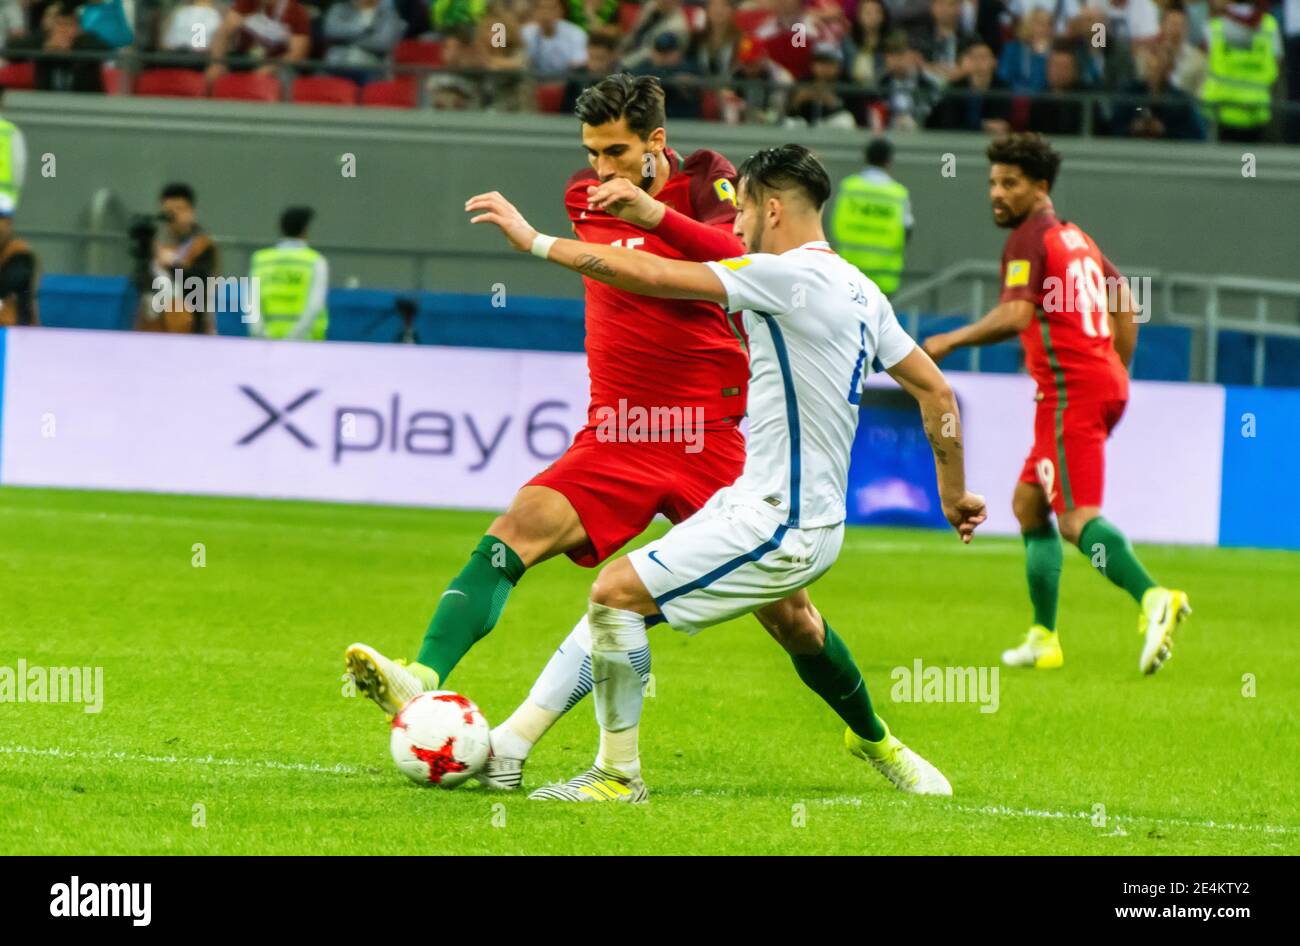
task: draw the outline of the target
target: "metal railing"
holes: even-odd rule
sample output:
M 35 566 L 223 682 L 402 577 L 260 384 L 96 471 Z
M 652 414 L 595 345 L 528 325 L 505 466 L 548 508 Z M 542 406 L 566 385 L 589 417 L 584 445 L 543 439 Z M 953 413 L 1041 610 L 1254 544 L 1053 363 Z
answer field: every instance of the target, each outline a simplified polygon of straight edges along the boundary
M 1300 282 L 1229 275 L 1207 275 L 1126 267 L 1125 274 L 1129 280 L 1147 278 L 1155 296 L 1144 300 L 1142 318 L 1153 325 L 1177 325 L 1193 330 L 1193 380 L 1214 381 L 1218 374 L 1220 330 L 1237 331 L 1253 337 L 1252 384 L 1259 387 L 1265 382 L 1266 342 L 1269 337 L 1300 339 Z M 910 333 L 917 338 L 923 318 L 955 315 L 973 319 L 981 317 L 998 299 L 1000 268 L 995 262 L 969 259 L 955 263 L 895 293 L 893 304 Z M 979 370 L 979 347 L 972 349 L 972 370 Z

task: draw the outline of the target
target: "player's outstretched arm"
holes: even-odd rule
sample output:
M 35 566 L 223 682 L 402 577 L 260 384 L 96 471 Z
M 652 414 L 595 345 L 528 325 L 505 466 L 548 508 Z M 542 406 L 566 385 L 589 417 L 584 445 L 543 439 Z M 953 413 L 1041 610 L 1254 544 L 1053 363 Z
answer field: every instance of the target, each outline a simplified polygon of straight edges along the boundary
M 964 542 L 969 543 L 975 528 L 986 519 L 985 498 L 966 490 L 961 424 L 957 402 L 953 391 L 932 359 L 921 348 L 914 348 L 911 353 L 887 370 L 906 392 L 916 399 L 920 407 L 925 431 L 934 453 L 940 497 L 945 516 Z
M 518 251 L 530 251 L 535 255 L 620 289 L 643 295 L 667 298 L 701 299 L 727 305 L 726 291 L 718 277 L 703 263 L 669 260 L 645 252 L 540 235 L 498 191 L 474 196 L 466 204 L 466 210 L 477 214 L 469 222 L 494 224 L 500 228 L 510 244 Z
M 961 347 L 994 344 L 1017 336 L 1032 320 L 1035 309 L 1034 303 L 1022 300 L 1015 300 L 1000 303 L 982 318 L 975 322 L 949 332 L 937 334 L 926 339 L 924 343 L 925 350 L 935 362 L 940 361 L 955 349 Z

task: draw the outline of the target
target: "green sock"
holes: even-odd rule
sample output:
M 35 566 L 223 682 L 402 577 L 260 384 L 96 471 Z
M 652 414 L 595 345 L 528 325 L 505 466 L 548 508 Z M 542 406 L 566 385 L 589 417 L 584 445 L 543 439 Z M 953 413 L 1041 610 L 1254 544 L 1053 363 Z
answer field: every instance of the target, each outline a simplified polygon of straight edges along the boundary
M 1026 551 L 1026 574 L 1030 599 L 1033 607 L 1033 622 L 1054 632 L 1056 618 L 1063 553 L 1059 534 L 1054 526 L 1049 523 L 1037 529 L 1023 534 Z
M 1101 516 L 1097 516 L 1084 526 L 1079 537 L 1079 548 L 1091 561 L 1098 571 L 1116 585 L 1124 589 L 1140 604 L 1146 591 L 1156 585 L 1136 556 L 1130 543 L 1123 533 Z
M 847 647 L 829 625 L 824 622 L 825 642 L 821 653 L 814 655 L 792 655 L 792 661 L 801 680 L 830 706 L 859 737 L 875 742 L 884 738 L 887 731 L 883 723 L 874 712 L 864 680 Z
M 506 543 L 485 534 L 471 555 L 469 561 L 443 594 L 427 631 L 417 661 L 437 673 L 439 686 L 444 685 L 450 672 L 469 649 L 495 626 L 510 592 L 526 569 L 516 553 Z

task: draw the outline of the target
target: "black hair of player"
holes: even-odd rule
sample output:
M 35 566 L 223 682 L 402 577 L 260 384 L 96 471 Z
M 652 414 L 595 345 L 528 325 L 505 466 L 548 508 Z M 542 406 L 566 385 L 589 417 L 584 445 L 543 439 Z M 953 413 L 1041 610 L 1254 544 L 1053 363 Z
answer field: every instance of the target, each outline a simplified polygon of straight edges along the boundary
M 646 141 L 656 129 L 664 126 L 666 122 L 663 90 L 657 77 L 650 75 L 633 76 L 627 73 L 615 73 L 586 88 L 578 97 L 575 107 L 575 114 L 584 125 L 599 126 L 625 118 L 629 129 Z
M 284 237 L 294 239 L 301 238 L 306 231 L 312 220 L 315 212 L 312 208 L 304 206 L 294 206 L 286 209 L 282 214 L 280 220 L 280 230 Z
M 176 182 L 167 184 L 162 190 L 160 194 L 160 201 L 176 198 L 183 199 L 192 207 L 196 207 L 196 200 L 195 193 L 192 187 L 185 183 Z
M 888 167 L 892 162 L 894 154 L 894 147 L 888 139 L 882 138 L 875 138 L 867 144 L 864 154 L 866 163 L 870 166 L 884 168 Z
M 812 151 L 802 145 L 792 143 L 755 152 L 743 162 L 738 170 L 738 181 L 743 183 L 747 194 L 761 201 L 769 191 L 781 191 L 796 187 L 802 190 L 816 209 L 820 210 L 830 195 L 832 187 L 826 169 Z
M 1045 137 L 1033 132 L 1005 134 L 989 144 L 987 151 L 988 160 L 992 164 L 1005 164 L 1017 167 L 1029 180 L 1044 181 L 1050 193 L 1062 162 L 1062 156 Z

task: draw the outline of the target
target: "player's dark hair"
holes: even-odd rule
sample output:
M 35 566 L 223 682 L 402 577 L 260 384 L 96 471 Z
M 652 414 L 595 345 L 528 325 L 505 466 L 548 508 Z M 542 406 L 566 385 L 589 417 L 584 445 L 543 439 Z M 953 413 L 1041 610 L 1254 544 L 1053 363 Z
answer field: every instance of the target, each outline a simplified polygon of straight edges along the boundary
M 666 121 L 663 90 L 657 77 L 650 75 L 633 76 L 627 73 L 615 73 L 587 88 L 579 95 L 575 107 L 575 115 L 586 125 L 599 126 L 625 118 L 630 129 L 645 141 L 655 129 L 663 126 Z
M 304 234 L 314 216 L 314 209 L 304 206 L 294 206 L 286 209 L 282 214 L 280 220 L 280 228 L 283 236 L 294 239 L 299 238 Z
M 867 164 L 874 167 L 886 167 L 893 161 L 894 151 L 892 143 L 886 138 L 875 138 L 867 144 L 864 155 Z
M 760 201 L 769 191 L 781 191 L 796 187 L 802 190 L 816 209 L 820 210 L 831 194 L 831 183 L 825 168 L 813 152 L 800 144 L 786 144 L 756 152 L 743 162 L 738 170 L 738 180 L 744 184 L 747 194 L 755 195 Z
M 176 182 L 167 184 L 162 190 L 160 194 L 160 201 L 175 198 L 183 199 L 192 206 L 196 206 L 196 200 L 195 193 L 192 187 L 185 183 Z
M 1018 167 L 1030 180 L 1045 181 L 1050 192 L 1062 162 L 1062 155 L 1040 134 L 1032 132 L 1010 134 L 997 138 L 988 146 L 987 157 L 991 164 L 1006 164 Z

